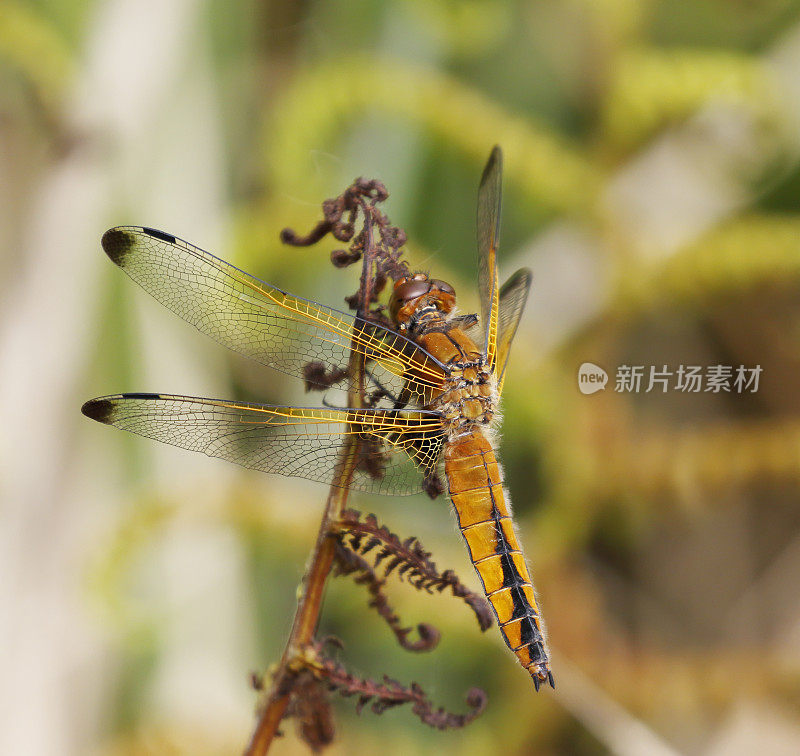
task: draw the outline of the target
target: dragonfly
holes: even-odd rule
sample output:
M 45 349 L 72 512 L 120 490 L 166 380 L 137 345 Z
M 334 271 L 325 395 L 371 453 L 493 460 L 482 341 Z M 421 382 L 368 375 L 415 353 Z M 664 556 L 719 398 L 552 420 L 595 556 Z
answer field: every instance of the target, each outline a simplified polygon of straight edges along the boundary
M 323 389 L 333 386 L 352 392 L 367 379 L 391 406 L 285 406 L 166 394 L 130 393 L 94 398 L 83 405 L 82 412 L 94 420 L 172 445 L 233 462 L 247 468 L 336 485 L 344 479 L 350 489 L 392 495 L 407 495 L 424 491 L 433 497 L 442 491 L 444 478 L 463 538 L 505 642 L 531 676 L 537 691 L 543 682 L 555 687 L 544 628 L 526 560 L 512 519 L 510 501 L 493 441 L 510 348 L 528 297 L 532 277 L 528 268 L 519 270 L 500 288 L 497 259 L 502 189 L 502 151 L 495 146 L 484 169 L 478 191 L 477 226 L 480 318 L 455 315 L 456 293 L 451 285 L 421 272 L 397 279 L 389 301 L 390 327 L 294 295 L 261 280 L 175 236 L 147 227 L 126 226 L 109 229 L 101 240 L 109 258 L 158 301 L 217 342 L 264 365 L 304 380 L 308 387 Z M 358 434 L 359 463 L 343 478 L 341 446 L 350 434 Z M 359 378 L 348 366 L 354 353 L 363 363 Z M 470 335 L 476 326 L 484 331 L 481 347 Z

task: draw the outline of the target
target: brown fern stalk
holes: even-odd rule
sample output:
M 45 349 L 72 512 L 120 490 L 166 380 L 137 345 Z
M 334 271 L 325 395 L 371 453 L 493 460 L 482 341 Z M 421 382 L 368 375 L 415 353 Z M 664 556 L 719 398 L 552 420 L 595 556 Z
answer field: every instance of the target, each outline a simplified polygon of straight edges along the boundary
M 336 467 L 339 471 L 331 486 L 317 538 L 303 582 L 304 589 L 299 600 L 292 627 L 283 655 L 273 676 L 272 686 L 246 751 L 247 756 L 258 756 L 266 754 L 278 732 L 279 725 L 285 714 L 291 698 L 293 679 L 302 668 L 298 664 L 305 649 L 311 646 L 319 621 L 325 585 L 333 565 L 337 544 L 337 525 L 344 511 L 349 489 L 358 460 L 359 439 L 356 434 L 347 434 L 340 453 L 341 464 Z M 282 234 L 283 241 L 301 246 L 313 243 L 330 231 L 339 239 L 345 241 L 351 239 L 358 200 L 354 200 L 340 209 L 326 210 L 326 218 L 308 239 L 299 239 L 286 229 Z M 368 204 L 361 200 L 360 206 L 364 214 L 363 244 L 361 250 L 363 261 L 357 312 L 366 313 L 372 297 L 372 268 L 375 249 L 372 237 L 371 217 Z M 357 377 L 348 392 L 348 406 L 356 408 L 364 405 L 364 360 L 355 349 L 350 349 L 349 374 Z M 336 213 L 346 209 L 349 213 L 348 223 L 336 226 Z
M 246 751 L 247 756 L 259 756 L 266 754 L 276 735 L 289 703 L 292 691 L 292 681 L 299 671 L 298 663 L 304 649 L 311 645 L 319 621 L 325 584 L 332 567 L 337 543 L 333 529 L 343 511 L 348 493 L 347 486 L 354 472 L 358 440 L 356 436 L 347 436 L 341 453 L 349 462 L 343 466 L 338 482 L 342 487 L 332 486 L 330 491 L 316 542 L 303 583 L 304 589 L 299 600 L 292 627 L 283 655 L 273 676 L 272 686 Z
M 331 743 L 335 732 L 328 692 L 358 697 L 358 711 L 368 702 L 376 714 L 405 703 L 424 724 L 441 729 L 463 727 L 484 710 L 487 696 L 476 688 L 467 694 L 468 713 L 459 715 L 435 707 L 417 683 L 406 686 L 384 675 L 382 683 L 357 677 L 323 654 L 326 643 L 315 640 L 327 578 L 337 575 L 350 576 L 368 589 L 370 607 L 376 610 L 406 651 L 429 651 L 437 645 L 440 632 L 426 622 L 417 625 L 418 639 L 409 641 L 410 627 L 404 627 L 390 604 L 384 588 L 392 572 L 416 589 L 436 594 L 448 589 L 471 607 L 483 630 L 492 624 L 492 614 L 485 600 L 468 590 L 450 570 L 441 574 L 415 537 L 402 540 L 370 515 L 361 521 L 359 513 L 345 508 L 349 490 L 357 470 L 378 456 L 368 437 L 355 432 L 345 434 L 314 548 L 310 556 L 289 638 L 279 662 L 272 673 L 270 690 L 265 693 L 257 724 L 245 753 L 249 756 L 265 755 L 279 733 L 280 722 L 289 717 L 295 721 L 300 737 L 316 753 Z M 339 242 L 349 242 L 348 250 L 335 250 L 330 257 L 337 268 L 363 262 L 358 292 L 345 300 L 361 319 L 391 326 L 378 298 L 388 279 L 404 278 L 410 271 L 400 258 L 406 234 L 389 223 L 387 217 L 375 206 L 389 196 L 381 182 L 358 179 L 340 196 L 323 204 L 323 220 L 304 237 L 284 229 L 282 241 L 293 246 L 310 246 L 329 234 Z M 355 377 L 348 391 L 348 406 L 355 409 L 373 405 L 381 399 L 382 388 L 367 395 L 365 358 L 356 346 L 361 332 L 353 333 L 347 369 L 311 362 L 303 367 L 308 391 L 336 384 L 346 375 Z M 359 215 L 364 221 L 356 234 Z M 261 689 L 261 679 L 254 679 L 257 689 Z M 429 492 L 437 490 L 432 479 Z

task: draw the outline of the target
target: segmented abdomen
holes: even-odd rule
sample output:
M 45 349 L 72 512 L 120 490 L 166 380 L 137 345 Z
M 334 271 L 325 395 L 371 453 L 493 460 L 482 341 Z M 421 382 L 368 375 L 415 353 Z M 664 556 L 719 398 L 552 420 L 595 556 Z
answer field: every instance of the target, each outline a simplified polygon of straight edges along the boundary
M 553 683 L 546 646 L 530 576 L 515 532 L 503 489 L 501 473 L 491 444 L 481 432 L 477 430 L 447 444 L 445 451 L 445 470 L 451 498 L 473 563 L 496 615 L 505 641 L 534 679 L 537 690 L 541 681 Z

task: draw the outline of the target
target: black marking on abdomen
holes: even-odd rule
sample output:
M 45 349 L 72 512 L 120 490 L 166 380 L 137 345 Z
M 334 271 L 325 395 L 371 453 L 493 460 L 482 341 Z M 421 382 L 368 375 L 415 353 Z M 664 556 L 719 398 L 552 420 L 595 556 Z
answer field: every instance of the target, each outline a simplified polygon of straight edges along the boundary
M 505 535 L 502 526 L 502 516 L 497 506 L 494 490 L 498 486 L 492 482 L 488 474 L 485 451 L 481 448 L 479 455 L 487 473 L 486 489 L 491 501 L 490 519 L 494 524 L 496 538 L 495 555 L 500 556 L 503 576 L 503 586 L 495 591 L 508 590 L 512 600 L 512 616 L 500 626 L 501 630 L 512 622 L 520 622 L 520 643 L 516 646 L 512 646 L 504 630 L 502 633 L 504 640 L 512 651 L 518 652 L 528 646 L 530 663 L 525 665 L 533 678 L 538 691 L 543 667 L 547 674 L 546 680 L 555 688 L 552 675 L 547 668 L 548 660 L 543 634 L 538 624 L 538 613 L 531 604 L 523 590 L 523 586 L 532 586 L 529 580 L 523 578 L 512 558 L 513 550 Z
M 495 552 L 501 557 L 501 567 L 503 574 L 503 588 L 510 588 L 510 594 L 513 605 L 513 612 L 508 622 L 526 617 L 536 616 L 536 612 L 530 604 L 522 589 L 524 585 L 530 585 L 530 582 L 523 578 L 516 566 L 511 555 L 512 548 L 506 539 L 497 516 L 499 512 L 493 507 L 492 515 L 495 519 L 495 525 L 498 536 Z M 522 645 L 536 640 L 536 636 L 526 637 L 526 635 L 530 635 L 532 622 L 523 622 L 521 626 L 521 641 Z M 538 631 L 534 626 L 534 630 L 538 636 Z
M 501 567 L 503 575 L 503 588 L 511 588 L 510 594 L 513 602 L 513 611 L 509 621 L 516 620 L 525 617 L 538 616 L 522 590 L 522 586 L 531 584 L 523 578 L 512 558 L 512 547 L 507 540 L 500 521 L 502 516 L 497 506 L 494 496 L 493 487 L 489 480 L 488 488 L 492 503 L 491 517 L 494 522 L 496 537 L 495 553 L 501 557 Z M 521 627 L 522 639 L 522 645 L 532 642 L 541 636 L 538 629 L 533 626 L 535 635 L 526 641 L 526 636 L 531 634 L 531 628 L 527 625 L 533 625 L 532 621 L 527 623 L 523 622 Z M 482 451 L 481 456 L 485 457 Z
M 493 487 L 490 483 L 488 488 L 492 502 L 491 517 L 494 521 L 496 536 L 496 542 L 495 553 L 501 557 L 501 567 L 503 574 L 503 588 L 509 588 L 513 606 L 512 614 L 506 624 L 520 619 L 520 645 L 516 648 L 531 647 L 531 659 L 538 664 L 547 660 L 542 633 L 534 619 L 539 615 L 529 602 L 521 587 L 532 584 L 521 576 L 511 555 L 512 549 L 506 538 L 501 522 L 501 514 L 497 507 L 493 491 Z

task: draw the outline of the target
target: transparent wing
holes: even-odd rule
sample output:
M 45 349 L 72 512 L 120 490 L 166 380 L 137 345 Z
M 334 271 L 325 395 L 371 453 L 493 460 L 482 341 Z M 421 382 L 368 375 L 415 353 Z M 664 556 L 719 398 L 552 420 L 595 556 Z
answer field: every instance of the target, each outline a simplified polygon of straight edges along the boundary
M 483 171 L 478 194 L 477 225 L 479 276 L 482 321 L 485 332 L 485 350 L 489 367 L 495 370 L 497 354 L 499 288 L 497 264 L 497 251 L 499 232 L 502 188 L 502 153 L 499 146 L 495 146 Z
M 366 357 L 371 372 L 381 384 L 398 395 L 405 385 L 416 402 L 422 404 L 424 396 L 437 393 L 447 369 L 432 356 L 400 334 L 337 310 L 294 296 L 252 276 L 181 239 L 152 229 L 140 227 L 118 227 L 105 232 L 102 243 L 107 255 L 136 282 L 160 302 L 201 331 L 233 350 L 264 364 L 322 387 L 334 385 L 347 389 L 353 380 L 347 371 L 350 348 Z
M 532 274 L 529 269 L 524 268 L 515 272 L 505 283 L 499 293 L 497 360 L 498 390 L 502 391 L 503 383 L 511 345 L 517 330 L 518 325 L 526 304 L 532 280 Z
M 440 416 L 434 412 L 407 410 L 347 410 L 276 406 L 172 395 L 146 394 L 125 394 L 94 399 L 83 405 L 82 412 L 92 419 L 175 446 L 232 462 L 256 470 L 331 484 L 342 470 L 342 442 L 345 435 L 358 434 L 361 441 L 358 465 L 350 488 L 375 493 L 405 495 L 421 492 L 426 479 L 437 473 L 444 438 Z

